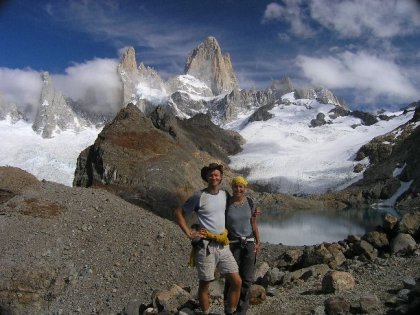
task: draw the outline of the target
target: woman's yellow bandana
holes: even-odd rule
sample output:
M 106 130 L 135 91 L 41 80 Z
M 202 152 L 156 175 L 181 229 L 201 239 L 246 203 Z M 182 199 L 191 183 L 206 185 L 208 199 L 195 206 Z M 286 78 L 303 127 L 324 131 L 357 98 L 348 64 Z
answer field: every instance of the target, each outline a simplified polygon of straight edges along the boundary
M 240 176 L 236 176 L 238 177 L 234 177 L 231 182 L 231 186 L 238 184 L 240 184 L 244 186 L 245 188 L 248 184 L 247 180 L 244 177 Z

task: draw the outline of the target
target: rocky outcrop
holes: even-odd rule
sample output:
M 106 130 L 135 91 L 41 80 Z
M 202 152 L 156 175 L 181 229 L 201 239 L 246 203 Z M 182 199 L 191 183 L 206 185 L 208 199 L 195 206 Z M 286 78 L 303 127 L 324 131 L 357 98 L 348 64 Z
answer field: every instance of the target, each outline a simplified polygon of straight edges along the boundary
M 53 136 L 54 132 L 59 132 L 63 130 L 71 129 L 79 132 L 87 124 L 84 120 L 80 118 L 76 114 L 67 103 L 62 93 L 54 88 L 53 84 L 48 72 L 44 72 L 42 75 L 43 83 L 40 100 L 40 105 L 37 112 L 35 120 L 32 126 L 33 130 L 40 134 L 45 138 L 49 138 Z
M 134 105 L 129 104 L 126 108 L 122 109 L 113 121 L 104 128 L 93 145 L 82 152 L 78 159 L 74 182 L 74 186 L 93 187 L 101 187 L 111 191 L 128 201 L 143 206 L 164 217 L 171 218 L 174 209 L 195 190 L 201 189 L 204 184 L 199 176 L 201 167 L 213 161 L 218 161 L 226 165 L 228 161 L 228 155 L 237 153 L 240 149 L 241 138 L 238 133 L 225 131 L 214 125 L 206 115 L 198 115 L 188 120 L 180 120 L 170 113 L 158 107 L 148 118 Z M 226 177 L 229 172 L 228 167 Z
M 313 127 L 318 127 L 326 124 L 328 122 L 325 119 L 325 114 L 321 113 L 318 113 L 316 117 L 317 118 L 312 119 L 310 123 L 310 126 Z
M 352 111 L 350 114 L 350 115 L 355 117 L 361 119 L 363 125 L 370 126 L 378 122 L 378 120 L 375 115 L 374 115 L 370 113 L 359 111 Z
M 209 109 L 209 113 L 212 117 L 215 122 L 222 124 L 229 122 L 233 120 L 237 117 L 239 113 L 248 111 L 254 108 L 259 108 L 268 104 L 272 104 L 274 100 L 274 96 L 271 90 L 263 91 L 249 90 L 249 91 L 237 89 L 226 95 L 221 99 L 216 99 L 210 103 Z
M 191 98 L 190 94 L 181 91 L 177 91 L 172 94 L 168 103 L 168 105 L 172 108 L 175 115 L 181 118 L 190 118 L 197 114 L 202 113 L 207 113 L 209 108 L 208 102 L 203 99 L 195 99 Z
M 313 196 L 314 199 L 323 200 L 328 203 L 328 200 L 339 207 L 368 207 L 373 205 L 389 207 L 396 207 L 401 213 L 420 211 L 420 161 L 418 157 L 420 153 L 419 149 L 420 145 L 420 128 L 414 117 L 408 122 L 400 126 L 388 133 L 377 137 L 373 139 L 368 143 L 362 146 L 356 154 L 355 161 L 360 162 L 355 165 L 354 172 L 363 172 L 363 178 L 342 191 L 327 193 L 321 196 Z
M 269 111 L 274 108 L 274 103 L 272 103 L 260 107 L 249 117 L 248 122 L 259 121 L 265 121 L 270 119 L 275 116 L 271 113 Z
M 222 51 L 215 37 L 208 37 L 205 41 L 196 47 L 187 58 L 184 74 L 192 75 L 208 85 L 211 89 L 214 95 L 218 95 L 224 93 L 229 92 L 238 87 L 237 79 L 233 69 L 229 54 L 222 54 Z
M 122 82 L 123 92 L 122 106 L 132 103 L 138 105 L 143 112 L 151 112 L 157 104 L 166 102 L 166 91 L 165 84 L 159 75 L 153 68 L 146 66 L 142 63 L 137 67 L 136 54 L 133 47 L 130 47 L 124 51 L 117 69 L 119 75 Z M 145 104 L 144 100 L 148 101 Z
M 299 88 L 295 89 L 295 96 L 298 100 L 299 98 L 310 99 L 315 99 L 321 103 L 328 104 L 332 104 L 340 107 L 345 109 L 346 108 L 346 104 L 336 96 L 329 90 L 325 88 L 320 87 L 318 88 Z
M 367 144 L 361 147 L 357 153 L 356 158 L 359 161 L 369 157 L 370 164 L 364 173 L 363 180 L 352 186 L 355 187 L 364 187 L 363 195 L 367 198 L 378 199 L 384 199 L 388 198 L 392 195 L 405 183 L 410 183 L 408 188 L 397 200 L 396 206 L 401 210 L 406 211 L 410 208 L 410 211 L 418 210 L 420 202 L 420 158 L 420 126 L 416 126 L 415 118 L 389 133 L 375 138 Z

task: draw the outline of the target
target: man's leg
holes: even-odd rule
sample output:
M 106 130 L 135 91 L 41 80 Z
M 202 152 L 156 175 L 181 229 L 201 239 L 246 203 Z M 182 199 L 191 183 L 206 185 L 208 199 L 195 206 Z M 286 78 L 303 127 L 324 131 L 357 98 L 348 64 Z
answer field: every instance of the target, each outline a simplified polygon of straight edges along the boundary
M 199 283 L 198 297 L 200 306 L 204 314 L 208 311 L 209 311 L 209 287 L 210 281 L 206 281 L 200 280 Z
M 229 289 L 227 295 L 227 306 L 226 313 L 233 313 L 236 309 L 240 297 L 241 291 L 241 286 L 242 282 L 238 272 L 234 272 L 236 273 L 232 273 L 226 274 L 226 280 L 229 281 Z
M 240 256 L 241 250 L 240 245 L 236 244 L 230 244 L 230 250 L 236 261 L 240 270 Z M 228 301 L 228 294 L 230 286 L 230 282 L 225 279 L 224 294 L 224 303 L 225 307 L 227 307 Z

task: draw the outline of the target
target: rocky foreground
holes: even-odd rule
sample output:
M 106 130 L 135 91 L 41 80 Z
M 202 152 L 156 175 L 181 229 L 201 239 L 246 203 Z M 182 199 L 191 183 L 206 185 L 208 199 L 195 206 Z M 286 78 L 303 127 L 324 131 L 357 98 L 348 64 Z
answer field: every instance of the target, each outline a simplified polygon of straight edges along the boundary
M 129 203 L 102 189 L 72 188 L 49 182 L 41 182 L 31 175 L 16 168 L 0 166 L 0 314 L 143 314 L 145 310 L 149 314 L 192 314 L 197 305 L 195 294 L 198 282 L 195 271 L 187 266 L 190 245 L 176 224 Z M 419 310 L 420 292 L 420 213 L 406 214 L 399 223 L 391 217 L 387 218 L 385 226 L 362 237 L 352 236 L 338 243 L 303 247 L 264 244 L 257 262 L 258 269 L 257 282 L 253 289 L 253 304 L 249 314 L 344 314 L 348 313 L 389 314 L 417 314 Z M 212 312 L 222 313 L 221 285 L 223 280 L 219 279 L 212 284 Z

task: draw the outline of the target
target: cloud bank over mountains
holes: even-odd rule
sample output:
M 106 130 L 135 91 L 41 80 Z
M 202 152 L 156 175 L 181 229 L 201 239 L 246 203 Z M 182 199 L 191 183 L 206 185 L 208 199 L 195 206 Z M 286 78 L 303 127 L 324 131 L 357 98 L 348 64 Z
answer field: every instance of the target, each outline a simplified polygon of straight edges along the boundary
M 322 32 L 333 32 L 339 39 L 357 40 L 357 43 L 347 44 L 341 47 L 333 47 L 328 51 L 315 52 L 315 55 L 299 54 L 296 58 L 296 64 L 301 70 L 303 75 L 313 84 L 325 85 L 332 89 L 354 89 L 358 95 L 354 99 L 367 103 L 375 103 L 380 99 L 389 102 L 399 102 L 417 98 L 419 94 L 417 87 L 420 82 L 420 78 L 411 71 L 412 65 L 408 67 L 400 64 L 405 52 L 397 50 L 392 41 L 398 36 L 408 36 L 418 34 L 420 23 L 420 6 L 418 2 L 412 1 L 334 1 L 326 0 L 296 1 L 286 0 L 281 4 L 274 2 L 267 6 L 261 23 L 272 23 L 274 28 L 276 22 L 286 23 L 288 26 L 285 33 L 280 33 L 278 38 L 289 39 L 293 36 L 316 39 Z M 306 1 L 307 7 L 302 6 Z
M 38 96 L 41 84 L 39 74 L 43 71 L 49 71 L 54 83 L 65 95 L 77 100 L 87 101 L 94 111 L 111 111 L 121 89 L 117 74 L 113 68 L 118 63 L 119 53 L 124 47 L 134 46 L 138 52 L 137 60 L 155 69 L 164 79 L 183 73 L 186 57 L 196 45 L 209 35 L 215 36 L 230 56 L 241 87 L 263 89 L 269 86 L 273 80 L 288 76 L 295 82 L 304 85 L 319 85 L 334 90 L 335 94 L 342 97 L 350 107 L 361 109 L 387 107 L 394 109 L 420 98 L 420 66 L 419 61 L 420 7 L 417 1 L 411 0 L 364 1 L 358 0 L 310 0 L 254 1 L 228 2 L 219 0 L 194 2 L 186 1 L 129 1 L 125 2 L 81 0 L 59 3 L 42 0 L 39 7 L 31 9 L 31 13 L 39 13 L 40 17 L 26 19 L 28 23 L 41 20 L 56 34 L 82 38 L 79 43 L 89 42 L 89 47 L 72 47 L 72 52 L 83 51 L 85 58 L 75 61 L 70 59 L 61 71 L 49 70 L 47 62 L 44 66 L 15 68 L 0 64 L 0 92 L 4 97 L 29 109 L 38 102 Z M 54 49 L 48 50 L 48 54 L 59 49 L 60 43 L 54 42 Z M 92 46 L 98 47 L 86 58 Z M 214 24 L 215 17 L 221 21 Z

